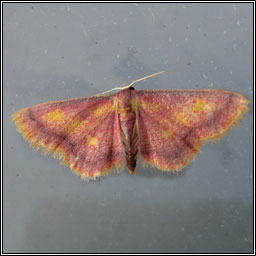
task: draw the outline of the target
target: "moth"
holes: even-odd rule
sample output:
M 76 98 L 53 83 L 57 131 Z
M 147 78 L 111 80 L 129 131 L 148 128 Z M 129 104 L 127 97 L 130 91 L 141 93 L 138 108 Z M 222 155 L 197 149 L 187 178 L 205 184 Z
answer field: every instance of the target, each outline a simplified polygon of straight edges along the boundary
M 163 73 L 159 72 L 139 79 L 126 86 L 121 88 L 115 88 L 102 94 L 90 97 L 71 99 L 40 104 L 35 106 L 25 108 L 13 114 L 13 118 L 18 130 L 29 143 L 37 150 L 42 149 L 44 154 L 50 154 L 61 159 L 61 163 L 68 166 L 84 179 L 95 179 L 99 176 L 106 175 L 113 171 L 118 171 L 127 164 L 130 174 L 134 173 L 137 159 L 141 160 L 144 164 L 154 166 L 161 170 L 166 171 L 180 170 L 188 164 L 198 152 L 204 141 L 221 138 L 242 116 L 247 110 L 248 101 L 242 94 L 221 90 L 144 90 L 138 91 L 134 89 L 133 85 L 138 82 Z M 108 94 L 115 89 L 121 90 L 114 94 Z

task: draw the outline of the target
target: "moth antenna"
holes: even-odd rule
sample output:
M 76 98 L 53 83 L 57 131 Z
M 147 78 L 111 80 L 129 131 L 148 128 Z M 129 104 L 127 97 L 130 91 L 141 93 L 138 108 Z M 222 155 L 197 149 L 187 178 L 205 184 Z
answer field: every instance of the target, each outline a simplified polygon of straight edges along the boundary
M 147 79 L 153 77 L 164 73 L 166 71 L 159 71 L 161 72 L 154 73 L 145 77 L 143 77 L 134 81 L 128 85 L 122 88 L 124 89 L 129 88 L 136 83 Z
M 147 79 L 155 76 L 163 74 L 166 71 L 159 71 L 161 72 L 154 73 L 145 77 L 143 77 L 134 81 L 128 85 L 123 87 L 119 87 L 113 88 L 109 90 L 99 94 L 95 95 L 96 96 L 100 96 L 108 93 L 115 90 L 121 90 L 130 88 L 133 84 L 134 86 L 134 84 Z

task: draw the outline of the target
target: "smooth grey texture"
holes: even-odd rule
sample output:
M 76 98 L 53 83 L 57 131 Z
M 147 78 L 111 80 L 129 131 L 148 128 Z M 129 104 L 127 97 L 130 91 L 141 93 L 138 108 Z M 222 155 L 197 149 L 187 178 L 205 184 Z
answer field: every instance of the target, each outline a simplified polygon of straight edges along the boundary
M 253 3 L 196 3 L 58 3 L 4 3 L 3 14 L 4 85 L 3 168 L 3 250 L 7 253 L 105 253 L 109 252 L 210 253 L 248 253 L 253 251 L 253 67 L 252 45 L 253 41 Z M 90 96 L 118 86 L 123 86 L 136 79 L 166 69 L 165 74 L 137 84 L 135 89 L 195 89 L 210 88 L 236 91 L 246 96 L 250 100 L 249 111 L 237 126 L 220 141 L 205 144 L 192 163 L 179 173 L 164 173 L 154 168 L 145 168 L 139 163 L 134 175 L 130 177 L 126 169 L 118 175 L 110 175 L 95 182 L 87 182 L 72 174 L 68 167 L 59 165 L 59 161 L 34 151 L 17 131 L 10 117 L 13 112 L 25 107 L 49 101 Z

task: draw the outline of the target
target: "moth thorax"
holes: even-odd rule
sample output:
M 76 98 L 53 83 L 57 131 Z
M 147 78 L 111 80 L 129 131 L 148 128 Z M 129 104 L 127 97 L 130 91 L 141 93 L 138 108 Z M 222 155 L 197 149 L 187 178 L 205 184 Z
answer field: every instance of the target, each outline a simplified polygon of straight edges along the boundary
M 130 112 L 132 110 L 131 97 L 131 90 L 129 89 L 125 89 L 121 91 L 120 91 L 118 95 L 118 104 L 119 112 L 123 113 L 126 112 Z

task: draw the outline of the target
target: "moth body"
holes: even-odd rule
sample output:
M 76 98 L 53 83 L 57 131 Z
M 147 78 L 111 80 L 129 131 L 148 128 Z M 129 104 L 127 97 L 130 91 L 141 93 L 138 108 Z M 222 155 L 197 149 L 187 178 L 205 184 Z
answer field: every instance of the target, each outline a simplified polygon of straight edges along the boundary
M 136 167 L 136 163 L 138 151 L 138 135 L 136 123 L 136 114 L 135 110 L 133 106 L 132 96 L 132 92 L 135 90 L 131 87 L 123 90 L 116 94 L 115 102 L 117 107 L 116 112 L 117 112 L 120 125 L 122 143 L 125 157 L 126 158 L 127 166 L 131 175 L 133 174 Z

